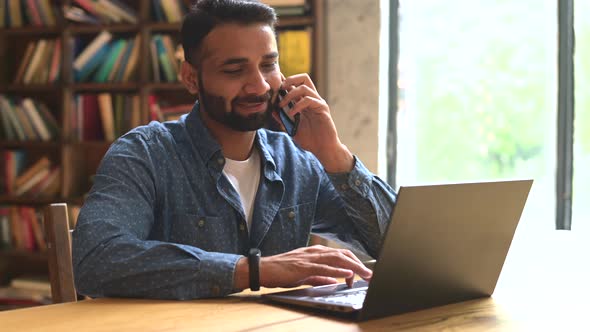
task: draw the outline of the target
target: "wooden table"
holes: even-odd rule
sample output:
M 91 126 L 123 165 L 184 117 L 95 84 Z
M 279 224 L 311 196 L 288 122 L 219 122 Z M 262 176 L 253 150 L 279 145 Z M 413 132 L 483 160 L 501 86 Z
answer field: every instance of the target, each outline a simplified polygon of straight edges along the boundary
M 517 233 L 494 296 L 490 298 L 476 300 L 360 323 L 307 310 L 300 310 L 267 303 L 258 298 L 257 294 L 246 292 L 223 299 L 185 301 L 167 301 L 124 299 L 100 299 L 0 312 L 0 331 L 143 331 L 345 331 L 391 331 L 395 330 L 412 331 L 446 330 L 475 331 L 590 331 L 590 324 L 586 318 L 590 313 L 590 308 L 588 304 L 590 273 L 588 266 L 590 246 L 582 243 L 583 237 L 567 232 L 554 231 L 535 235 Z M 561 258 L 560 253 L 571 252 L 570 258 Z

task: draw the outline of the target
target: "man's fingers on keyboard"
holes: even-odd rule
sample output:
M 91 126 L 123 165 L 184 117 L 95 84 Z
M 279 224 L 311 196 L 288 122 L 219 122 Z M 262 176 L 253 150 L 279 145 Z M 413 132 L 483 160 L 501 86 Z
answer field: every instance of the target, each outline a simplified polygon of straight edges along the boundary
M 306 278 L 303 282 L 304 285 L 319 286 L 323 285 L 334 284 L 339 282 L 337 279 L 329 277 L 321 276 L 313 276 Z
M 354 272 L 352 270 L 343 268 L 333 267 L 328 265 L 320 264 L 313 264 L 310 269 L 311 275 L 323 276 L 337 278 L 349 278 L 354 276 Z

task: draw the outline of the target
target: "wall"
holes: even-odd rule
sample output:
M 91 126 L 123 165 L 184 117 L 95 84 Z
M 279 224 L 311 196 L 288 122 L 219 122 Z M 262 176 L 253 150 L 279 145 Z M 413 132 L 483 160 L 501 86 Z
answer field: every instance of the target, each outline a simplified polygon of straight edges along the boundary
M 341 140 L 353 153 L 357 155 L 370 170 L 377 173 L 378 157 L 378 121 L 379 53 L 380 9 L 378 0 L 326 0 L 326 69 L 327 80 L 325 98 L 328 102 Z

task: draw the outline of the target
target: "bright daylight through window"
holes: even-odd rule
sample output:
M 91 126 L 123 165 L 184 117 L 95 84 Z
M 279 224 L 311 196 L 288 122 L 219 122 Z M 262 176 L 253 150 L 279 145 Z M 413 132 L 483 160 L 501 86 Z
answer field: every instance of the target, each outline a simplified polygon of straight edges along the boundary
M 534 183 L 519 227 L 548 230 L 555 228 L 555 200 L 557 77 L 557 5 L 555 0 L 497 0 L 493 1 L 455 0 L 401 0 L 399 11 L 399 90 L 397 128 L 398 132 L 396 185 L 408 184 L 524 178 L 534 178 Z M 587 184 L 590 179 L 590 112 L 579 108 L 590 106 L 590 99 L 577 96 L 576 152 L 581 151 L 575 166 L 575 192 L 578 196 L 574 203 L 575 215 L 573 223 L 575 229 L 577 219 L 588 219 L 588 210 L 583 207 L 581 201 L 588 201 L 590 194 Z M 588 89 L 590 66 L 590 39 L 586 44 L 586 56 L 577 60 L 587 63 L 585 70 L 585 90 L 578 80 L 578 96 Z M 588 32 L 590 23 L 582 23 Z M 580 52 L 585 49 L 579 41 Z

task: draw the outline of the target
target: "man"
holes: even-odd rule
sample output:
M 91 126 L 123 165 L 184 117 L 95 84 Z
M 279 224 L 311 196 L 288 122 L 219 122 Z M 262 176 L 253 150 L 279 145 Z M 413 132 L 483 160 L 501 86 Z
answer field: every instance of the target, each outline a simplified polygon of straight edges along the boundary
M 131 131 L 116 141 L 105 155 L 95 178 L 95 183 L 81 211 L 74 235 L 73 250 L 76 285 L 79 292 L 92 297 L 111 296 L 182 299 L 222 296 L 251 287 L 286 287 L 304 284 L 317 285 L 335 283 L 341 277 L 350 282 L 355 274 L 369 280 L 371 273 L 350 251 L 319 246 L 307 247 L 311 230 L 333 234 L 346 241 L 362 245 L 370 255 L 376 256 L 394 203 L 394 192 L 388 185 L 370 173 L 340 141 L 327 104 L 319 95 L 307 73 L 286 78 L 280 73 L 274 30 L 276 15 L 270 7 L 254 1 L 232 0 L 206 0 L 197 2 L 183 22 L 182 39 L 186 59 L 181 68 L 182 81 L 190 92 L 199 98 L 191 113 L 176 122 L 151 124 Z M 296 103 L 289 114 L 300 114 L 301 120 L 296 137 L 261 129 L 276 106 L 284 106 L 290 102 Z M 263 256 L 258 263 L 254 257 L 246 257 L 252 249 L 259 249 Z M 279 88 L 289 91 L 279 104 L 277 92 Z

